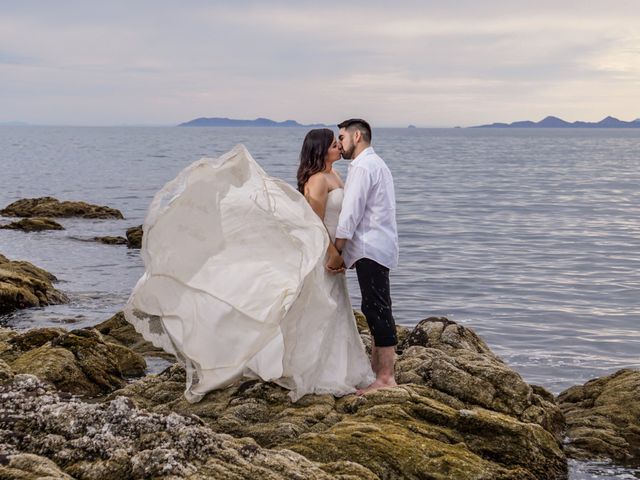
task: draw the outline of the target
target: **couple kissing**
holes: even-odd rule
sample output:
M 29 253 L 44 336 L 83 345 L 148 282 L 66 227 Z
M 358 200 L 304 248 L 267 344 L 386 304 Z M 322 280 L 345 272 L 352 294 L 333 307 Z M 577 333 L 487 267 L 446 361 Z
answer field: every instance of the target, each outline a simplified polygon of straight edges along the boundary
M 204 158 L 188 166 L 154 196 L 144 223 L 141 253 L 146 271 L 137 283 L 124 309 L 125 317 L 147 340 L 173 354 L 185 366 L 187 377 L 185 396 L 192 403 L 200 400 L 210 391 L 228 386 L 245 376 L 273 382 L 290 390 L 289 396 L 293 402 L 307 394 L 363 394 L 379 388 L 394 386 L 395 347 L 397 340 L 389 287 L 389 269 L 398 266 L 398 246 L 393 179 L 388 167 L 371 147 L 372 131 L 367 121 L 352 118 L 339 124 L 338 138 L 330 129 L 315 129 L 307 133 L 302 146 L 297 176 L 298 192 L 282 180 L 269 176 L 241 144 L 219 158 Z M 370 360 L 356 326 L 344 272 L 355 267 L 361 292 L 362 306 L 373 340 Z M 342 158 L 351 161 L 345 184 L 332 165 Z

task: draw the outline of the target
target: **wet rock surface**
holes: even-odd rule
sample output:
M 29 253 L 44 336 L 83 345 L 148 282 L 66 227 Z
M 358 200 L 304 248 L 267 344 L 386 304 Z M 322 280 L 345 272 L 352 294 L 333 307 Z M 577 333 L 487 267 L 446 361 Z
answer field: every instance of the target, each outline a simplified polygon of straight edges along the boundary
M 56 277 L 50 273 L 25 261 L 12 261 L 0 254 L 0 315 L 18 309 L 65 303 L 69 301 L 66 295 L 53 287 L 53 282 L 57 281 Z
M 106 244 L 109 245 L 124 245 L 128 243 L 126 238 L 118 236 L 103 236 L 99 237 L 94 237 L 94 240 L 100 243 Z
M 262 448 L 250 439 L 239 439 L 212 431 L 197 418 L 172 413 L 167 415 L 155 414 L 137 408 L 128 398 L 120 397 L 102 404 L 84 403 L 75 398 L 61 396 L 49 385 L 30 375 L 18 375 L 10 382 L 0 386 L 0 448 L 5 452 L 4 461 L 0 463 L 0 478 L 27 478 L 15 474 L 38 473 L 33 478 L 115 479 L 170 478 L 200 479 L 213 478 L 235 479 L 258 478 L 271 480 L 286 479 L 376 478 L 366 474 L 360 466 L 346 462 L 326 466 L 317 464 L 289 450 L 270 450 Z M 328 474 L 323 468 L 343 471 L 341 475 Z
M 31 218 L 27 218 L 4 225 L 0 225 L 0 229 L 7 229 L 20 230 L 26 232 L 32 232 L 50 230 L 64 230 L 63 226 L 51 219 L 40 217 L 35 217 Z
M 542 426 L 560 440 L 565 426 L 563 416 L 556 404 L 552 394 L 542 387 L 529 385 L 514 371 L 492 352 L 483 340 L 472 330 L 442 317 L 431 317 L 422 321 L 411 331 L 402 345 L 403 354 L 399 359 L 396 369 L 397 380 L 401 383 L 415 383 L 422 384 L 451 398 L 497 412 L 512 416 L 523 422 L 532 422 Z
M 623 369 L 611 375 L 589 381 L 583 385 L 572 387 L 558 395 L 557 401 L 566 418 L 567 426 L 567 439 L 566 447 L 567 455 L 573 458 L 586 460 L 601 459 L 610 459 L 626 465 L 640 467 L 640 370 Z
M 294 404 L 288 400 L 287 391 L 273 384 L 254 380 L 240 382 L 226 389 L 212 392 L 196 405 L 184 401 L 185 371 L 177 364 L 158 375 L 150 375 L 115 392 L 109 398 L 126 395 L 140 408 L 167 415 L 174 412 L 184 415 L 196 415 L 215 431 L 239 437 L 252 437 L 262 448 L 288 448 L 318 463 L 354 462 L 375 478 L 566 479 L 567 468 L 560 437 L 564 426 L 563 417 L 551 395 L 540 387 L 530 387 L 514 372 L 504 365 L 472 331 L 445 319 L 430 318 L 424 320 L 404 339 L 397 365 L 399 388 L 378 390 L 363 397 L 352 395 L 337 399 L 330 395 L 307 395 Z
M 0 459 L 0 478 L 4 479 L 27 480 L 73 480 L 73 477 L 66 474 L 52 461 L 46 458 L 38 455 L 15 452 L 9 453 L 11 447 L 5 444 L 3 456 Z
M 34 198 L 22 199 L 12 203 L 0 211 L 0 215 L 6 216 L 25 217 L 75 217 L 99 219 L 120 219 L 124 218 L 122 214 L 119 210 L 104 206 L 93 205 L 82 201 L 60 201 L 53 197 Z
M 123 312 L 118 312 L 109 319 L 94 326 L 95 329 L 101 333 L 106 341 L 124 346 L 141 355 L 158 357 L 170 360 L 175 360 L 174 356 L 155 346 L 143 338 L 125 318 Z
M 126 374 L 141 374 L 140 353 L 158 353 L 118 314 L 94 327 L 69 331 L 59 328 L 42 328 L 20 332 L 0 328 L 0 449 L 6 452 L 0 464 L 0 478 L 77 478 L 81 479 L 176 478 L 427 479 L 566 479 L 567 465 L 560 437 L 565 421 L 551 394 L 540 387 L 529 386 L 500 360 L 473 331 L 444 318 L 426 318 L 412 330 L 398 328 L 402 339 L 397 365 L 398 386 L 359 396 L 308 395 L 292 404 L 285 389 L 268 382 L 244 379 L 226 389 L 210 392 L 201 402 L 192 405 L 184 399 L 185 369 L 177 363 L 158 374 L 127 382 Z M 75 395 L 94 396 L 89 402 Z
M 126 235 L 128 248 L 132 248 L 139 249 L 141 248 L 142 242 L 143 230 L 142 225 L 138 225 L 140 226 L 132 227 L 126 230 Z
M 108 393 L 127 384 L 127 377 L 144 375 L 146 363 L 143 357 L 125 347 L 105 341 L 100 333 L 93 329 L 82 329 L 69 331 L 59 328 L 41 328 L 19 333 L 10 329 L 0 329 L 0 358 L 10 369 L 12 374 L 31 374 L 52 384 L 61 391 L 91 397 Z

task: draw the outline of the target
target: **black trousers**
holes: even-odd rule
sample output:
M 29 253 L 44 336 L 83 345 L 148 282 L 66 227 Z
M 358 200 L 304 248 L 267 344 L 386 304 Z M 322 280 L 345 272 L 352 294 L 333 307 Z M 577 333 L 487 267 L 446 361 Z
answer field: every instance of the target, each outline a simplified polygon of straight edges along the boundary
M 390 295 L 389 276 L 389 269 L 368 258 L 364 258 L 357 261 L 355 265 L 362 298 L 361 310 L 365 316 L 376 346 L 381 347 L 395 346 L 398 342 L 396 332 L 395 323 L 392 313 L 392 303 Z

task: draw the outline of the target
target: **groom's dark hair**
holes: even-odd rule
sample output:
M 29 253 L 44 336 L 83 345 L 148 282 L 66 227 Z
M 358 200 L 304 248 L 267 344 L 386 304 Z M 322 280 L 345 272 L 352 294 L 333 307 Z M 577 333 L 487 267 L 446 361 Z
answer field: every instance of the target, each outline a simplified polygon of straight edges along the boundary
M 338 124 L 338 128 L 350 129 L 353 128 L 357 129 L 360 131 L 363 138 L 366 143 L 371 143 L 372 135 L 371 128 L 368 122 L 362 119 L 355 118 L 346 120 Z

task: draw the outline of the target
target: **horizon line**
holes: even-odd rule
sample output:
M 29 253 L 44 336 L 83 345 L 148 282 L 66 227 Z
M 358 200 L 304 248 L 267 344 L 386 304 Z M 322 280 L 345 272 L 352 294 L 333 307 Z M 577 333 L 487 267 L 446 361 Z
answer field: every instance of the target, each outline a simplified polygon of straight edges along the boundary
M 7 127 L 20 127 L 24 126 L 33 127 L 83 127 L 94 128 L 103 127 L 107 128 L 112 127 L 149 127 L 166 128 L 177 127 L 194 120 L 212 118 L 236 121 L 254 121 L 260 119 L 264 119 L 280 123 L 284 123 L 267 117 L 257 117 L 253 120 L 224 117 L 197 117 L 186 122 L 172 123 L 113 123 L 97 124 L 87 123 L 83 124 L 65 123 L 31 123 L 23 121 L 10 120 L 6 121 L 0 121 L 0 126 Z M 383 125 L 372 128 L 394 128 L 403 129 L 410 128 L 433 129 L 448 129 L 471 128 L 481 126 L 487 126 L 495 124 L 508 124 L 522 122 L 536 122 L 532 120 L 517 120 L 515 121 L 494 121 L 490 123 L 484 123 L 469 125 L 440 125 L 420 126 L 414 123 L 409 123 L 402 125 Z M 301 124 L 294 126 L 285 126 L 281 125 L 273 126 L 221 126 L 217 127 L 205 126 L 198 127 L 190 126 L 188 128 L 312 128 L 306 125 Z M 599 120 L 592 121 L 586 120 L 580 120 L 568 121 L 556 115 L 547 115 L 540 120 L 541 121 L 551 117 L 559 119 L 569 123 L 581 122 L 590 123 L 595 123 L 610 117 L 620 121 L 619 118 L 609 114 L 604 116 Z M 311 125 L 315 124 L 326 125 L 330 128 L 336 128 L 337 124 L 329 124 L 322 122 L 312 122 Z M 640 121 L 640 117 L 630 120 L 621 120 L 627 122 Z M 297 120 L 288 119 L 287 121 L 293 121 L 299 124 Z
M 9 122 L 0 122 L 0 127 L 79 127 L 94 128 L 133 127 L 182 128 L 179 124 L 153 124 L 149 123 L 113 124 L 96 124 L 48 123 Z M 452 126 L 418 126 L 414 124 L 400 126 L 394 125 L 385 125 L 374 127 L 372 129 L 381 128 L 387 128 L 408 129 L 412 128 L 423 129 L 448 129 L 469 128 L 471 127 L 458 125 Z M 300 125 L 298 126 L 221 126 L 217 127 L 205 126 L 190 126 L 189 128 L 283 128 L 313 128 L 306 125 Z M 337 125 L 330 125 L 325 128 L 337 128 Z

